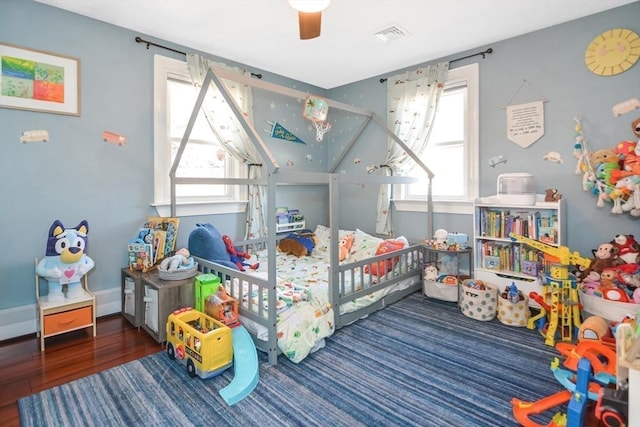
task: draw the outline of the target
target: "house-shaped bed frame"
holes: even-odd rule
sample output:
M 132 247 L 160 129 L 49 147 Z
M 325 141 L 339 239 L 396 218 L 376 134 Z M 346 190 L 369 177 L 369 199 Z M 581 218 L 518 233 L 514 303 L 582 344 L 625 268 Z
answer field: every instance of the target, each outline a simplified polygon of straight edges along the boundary
M 339 214 L 338 207 L 340 184 L 403 184 L 415 182 L 415 178 L 392 176 L 335 174 L 337 168 L 368 126 L 373 121 L 428 174 L 427 231 L 429 236 L 433 235 L 433 212 L 431 182 L 433 174 L 414 152 L 386 126 L 379 116 L 368 110 L 327 99 L 328 107 L 365 116 L 363 124 L 347 144 L 327 173 L 283 171 L 254 127 L 247 119 L 235 99 L 221 79 L 225 79 L 282 95 L 304 100 L 309 94 L 304 92 L 238 74 L 212 66 L 207 72 L 170 171 L 171 199 L 171 215 L 176 217 L 176 184 L 256 185 L 266 186 L 266 211 L 268 234 L 266 238 L 237 242 L 239 246 L 265 243 L 269 251 L 267 280 L 258 279 L 248 274 L 197 258 L 200 271 L 218 274 L 222 279 L 247 284 L 258 290 L 259 295 L 266 294 L 265 305 L 253 306 L 251 300 L 248 307 L 240 307 L 240 313 L 247 318 L 265 326 L 269 331 L 268 341 L 262 342 L 254 338 L 257 347 L 269 354 L 269 363 L 277 364 L 276 309 L 276 251 L 278 238 L 276 232 L 276 193 L 278 185 L 327 185 L 329 189 L 329 218 L 332 241 L 329 258 L 329 301 L 335 311 L 335 327 L 339 328 L 404 297 L 421 288 L 422 251 L 419 244 L 395 253 L 393 257 L 378 255 L 369 260 L 352 263 L 347 268 L 339 264 Z M 176 173 L 194 125 L 207 93 L 214 85 L 219 90 L 263 160 L 263 166 L 266 170 L 266 178 L 257 179 L 229 178 L 177 178 Z M 370 274 L 367 287 L 354 291 L 346 291 L 342 283 L 346 275 L 359 276 L 365 282 L 364 273 L 367 263 L 401 260 L 396 273 L 373 279 Z M 342 304 L 407 279 L 415 279 L 410 287 L 386 295 L 376 303 L 355 312 L 340 314 L 340 308 Z M 242 295 L 230 295 L 238 299 Z

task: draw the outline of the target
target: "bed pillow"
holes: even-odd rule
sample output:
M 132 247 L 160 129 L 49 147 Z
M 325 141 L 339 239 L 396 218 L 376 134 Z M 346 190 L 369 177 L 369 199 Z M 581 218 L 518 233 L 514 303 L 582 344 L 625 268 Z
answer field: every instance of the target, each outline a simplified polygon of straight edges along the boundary
M 353 261 L 359 261 L 370 257 L 374 255 L 379 245 L 383 240 L 383 239 L 370 235 L 360 229 L 356 229 L 354 236 L 354 241 L 352 246 L 350 260 Z
M 314 255 L 320 255 L 318 256 L 328 257 L 330 249 L 330 240 L 331 232 L 329 228 L 323 225 L 318 225 L 315 230 L 314 233 L 317 239 L 315 248 L 314 249 Z M 353 235 L 355 232 L 348 230 L 339 230 L 339 237 L 342 243 L 344 241 L 345 246 L 349 246 L 347 252 L 344 258 L 340 257 L 341 261 L 347 258 L 352 247 L 349 244 L 349 240 L 353 241 L 354 239 L 348 239 L 348 236 Z

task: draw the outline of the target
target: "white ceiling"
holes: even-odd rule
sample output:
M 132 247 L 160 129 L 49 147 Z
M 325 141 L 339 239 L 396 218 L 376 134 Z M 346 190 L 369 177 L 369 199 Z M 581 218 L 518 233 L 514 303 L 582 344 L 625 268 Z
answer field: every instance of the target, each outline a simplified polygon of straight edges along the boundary
M 36 0 L 39 2 L 84 15 L 138 32 L 144 38 L 161 44 L 165 40 L 307 83 L 328 89 L 437 59 L 596 13 L 638 0 L 333 0 L 322 16 L 322 33 L 319 38 L 301 41 L 298 34 L 297 12 L 292 9 L 286 0 Z M 374 33 L 394 25 L 408 33 L 407 37 L 386 42 L 379 40 Z

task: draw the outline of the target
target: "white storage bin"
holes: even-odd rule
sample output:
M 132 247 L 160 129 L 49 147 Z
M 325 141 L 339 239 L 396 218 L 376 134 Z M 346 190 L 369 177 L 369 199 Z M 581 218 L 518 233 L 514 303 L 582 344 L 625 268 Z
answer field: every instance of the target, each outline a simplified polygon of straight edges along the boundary
M 583 320 L 592 315 L 599 316 L 611 322 L 620 322 L 627 316 L 634 316 L 638 315 L 640 308 L 640 304 L 619 302 L 607 300 L 600 297 L 587 294 L 580 290 L 579 291 L 579 299 L 582 306 L 582 310 Z
M 431 280 L 425 279 L 423 281 L 423 291 L 424 295 L 428 297 L 446 301 L 454 302 L 458 302 L 458 284 L 447 284 Z

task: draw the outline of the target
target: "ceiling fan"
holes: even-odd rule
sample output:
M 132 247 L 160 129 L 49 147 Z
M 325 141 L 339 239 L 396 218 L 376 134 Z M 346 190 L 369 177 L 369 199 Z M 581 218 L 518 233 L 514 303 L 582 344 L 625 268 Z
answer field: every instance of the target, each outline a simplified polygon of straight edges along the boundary
M 320 36 L 321 32 L 321 25 L 322 11 L 329 6 L 330 0 L 288 0 L 291 7 L 298 11 L 299 24 L 300 40 L 306 40 L 316 38 Z

